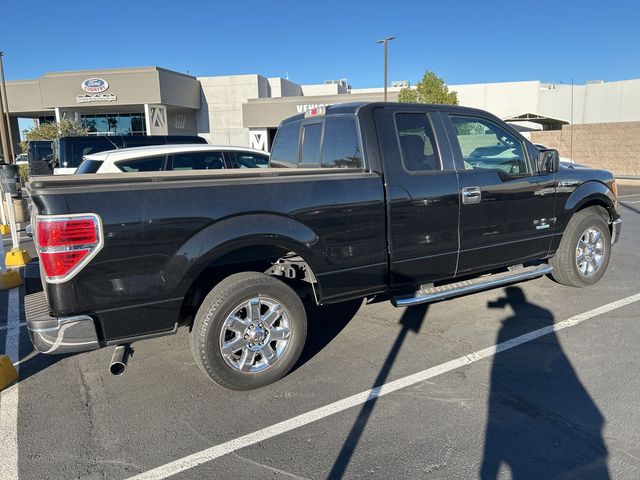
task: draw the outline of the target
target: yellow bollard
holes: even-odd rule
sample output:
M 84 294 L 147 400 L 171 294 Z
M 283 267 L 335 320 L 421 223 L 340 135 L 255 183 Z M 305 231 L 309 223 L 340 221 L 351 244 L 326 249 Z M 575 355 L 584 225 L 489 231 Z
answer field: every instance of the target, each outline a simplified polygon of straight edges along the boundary
M 21 276 L 17 270 L 6 270 L 0 272 L 0 291 L 9 290 L 21 286 L 23 282 Z
M 0 391 L 5 389 L 18 380 L 18 374 L 10 358 L 6 355 L 0 355 Z
M 5 267 L 21 267 L 26 265 L 31 259 L 27 252 L 19 247 L 19 238 L 17 230 L 11 195 L 11 193 L 5 194 L 8 211 L 9 222 L 11 231 L 13 248 L 10 251 L 6 253 L 5 260 Z
M 31 261 L 31 259 L 27 251 L 17 248 L 13 248 L 6 253 L 5 258 L 5 263 L 6 267 L 19 267 L 24 266 Z
M 10 226 L 5 224 L 0 224 L 0 235 L 4 235 L 12 233 L 11 232 Z

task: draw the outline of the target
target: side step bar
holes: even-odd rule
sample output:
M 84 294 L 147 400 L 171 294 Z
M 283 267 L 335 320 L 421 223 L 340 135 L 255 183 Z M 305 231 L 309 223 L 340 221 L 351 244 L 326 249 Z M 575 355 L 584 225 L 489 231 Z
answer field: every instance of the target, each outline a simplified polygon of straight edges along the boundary
M 526 280 L 542 276 L 549 273 L 554 269 L 549 265 L 544 265 L 521 268 L 516 270 L 460 282 L 453 283 L 437 287 L 433 287 L 417 291 L 414 296 L 395 297 L 390 300 L 395 307 L 406 307 L 435 301 L 472 293 Z

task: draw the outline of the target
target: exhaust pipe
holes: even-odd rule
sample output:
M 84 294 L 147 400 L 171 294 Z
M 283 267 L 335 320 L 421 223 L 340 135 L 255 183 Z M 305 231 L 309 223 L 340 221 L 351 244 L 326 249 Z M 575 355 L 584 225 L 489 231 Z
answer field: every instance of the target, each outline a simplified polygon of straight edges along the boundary
M 133 354 L 133 350 L 129 343 L 124 345 L 117 345 L 113 353 L 109 369 L 110 373 L 117 376 L 122 376 L 126 372 L 128 359 Z

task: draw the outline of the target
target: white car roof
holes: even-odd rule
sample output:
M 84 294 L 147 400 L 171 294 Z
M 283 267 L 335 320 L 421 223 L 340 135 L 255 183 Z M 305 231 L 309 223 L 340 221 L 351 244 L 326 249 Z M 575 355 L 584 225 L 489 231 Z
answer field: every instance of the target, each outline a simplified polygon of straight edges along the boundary
M 238 151 L 259 154 L 268 156 L 268 153 L 264 151 L 241 146 L 223 145 L 197 144 L 171 144 L 169 145 L 157 145 L 117 149 L 86 155 L 84 159 L 91 160 L 115 162 L 135 158 L 142 158 L 157 155 L 164 155 L 178 153 L 216 151 Z

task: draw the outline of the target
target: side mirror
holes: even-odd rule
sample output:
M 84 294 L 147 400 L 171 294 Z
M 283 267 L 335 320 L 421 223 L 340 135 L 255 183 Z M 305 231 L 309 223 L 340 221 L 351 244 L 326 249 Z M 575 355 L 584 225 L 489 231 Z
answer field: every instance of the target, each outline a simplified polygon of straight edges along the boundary
M 550 174 L 558 172 L 560 163 L 560 159 L 558 151 L 553 149 L 546 149 L 544 150 L 540 150 L 537 161 L 538 173 L 541 174 Z

